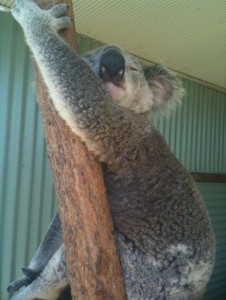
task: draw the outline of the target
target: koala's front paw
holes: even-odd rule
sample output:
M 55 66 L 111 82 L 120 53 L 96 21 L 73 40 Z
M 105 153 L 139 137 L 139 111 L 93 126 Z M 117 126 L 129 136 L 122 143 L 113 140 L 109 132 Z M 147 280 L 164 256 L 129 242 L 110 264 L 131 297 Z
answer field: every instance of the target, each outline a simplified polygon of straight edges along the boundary
M 14 17 L 23 28 L 26 33 L 32 32 L 32 34 L 39 34 L 41 30 L 51 28 L 55 31 L 68 27 L 72 24 L 70 18 L 65 16 L 68 9 L 68 5 L 63 3 L 54 6 L 48 10 L 43 10 L 39 7 L 31 0 L 16 0 L 16 6 L 11 12 Z

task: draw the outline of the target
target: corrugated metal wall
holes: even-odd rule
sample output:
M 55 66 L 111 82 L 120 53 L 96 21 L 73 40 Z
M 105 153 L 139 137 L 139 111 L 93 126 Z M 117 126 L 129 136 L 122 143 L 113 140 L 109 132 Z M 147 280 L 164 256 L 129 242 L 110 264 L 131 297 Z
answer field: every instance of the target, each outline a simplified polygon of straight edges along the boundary
M 216 258 L 215 265 L 211 280 L 207 288 L 205 296 L 205 300 L 226 300 L 226 233 L 225 235 L 226 229 L 226 183 L 197 183 L 198 187 L 202 195 L 211 218 L 215 234 L 216 242 Z
M 21 31 L 10 15 L 0 13 L 0 148 L 0 300 L 8 300 L 6 288 L 10 281 L 20 276 L 20 267 L 28 263 L 40 241 L 56 208 L 55 195 L 52 185 L 51 174 L 48 163 L 39 112 L 36 104 L 33 78 L 28 50 L 25 45 L 23 36 Z M 171 148 L 179 159 L 192 171 L 226 173 L 226 163 L 225 159 L 226 145 L 225 131 L 226 127 L 225 109 L 226 103 L 226 95 L 203 86 L 184 80 L 188 95 L 183 104 L 177 111 L 172 113 L 169 118 L 155 116 L 154 121 L 157 126 L 165 136 Z M 199 184 L 200 188 L 211 214 L 217 234 L 217 269 L 208 299 L 224 299 L 214 297 L 213 289 L 221 290 L 221 295 L 226 294 L 225 279 L 225 273 L 223 269 L 223 261 L 226 261 L 226 239 L 223 232 L 226 227 L 225 212 L 226 193 L 225 195 L 226 184 Z M 81 52 L 97 47 L 100 43 L 79 37 Z
M 35 96 L 33 77 L 28 49 L 25 45 L 23 35 L 19 27 L 9 14 L 0 13 L 0 133 L 0 299 L 4 300 L 8 299 L 8 294 L 6 288 L 10 281 L 17 276 L 20 276 L 20 269 L 32 256 L 45 232 L 56 206 L 49 165 L 47 161 L 46 148 L 43 136 L 43 132 Z
M 225 153 L 226 145 L 226 114 L 226 95 L 217 91 L 187 80 L 183 80 L 187 95 L 184 99 L 183 104 L 177 111 L 170 114 L 169 118 L 155 118 L 154 121 L 155 124 L 166 138 L 168 144 L 173 152 L 180 161 L 192 172 L 222 173 L 226 173 L 226 157 Z

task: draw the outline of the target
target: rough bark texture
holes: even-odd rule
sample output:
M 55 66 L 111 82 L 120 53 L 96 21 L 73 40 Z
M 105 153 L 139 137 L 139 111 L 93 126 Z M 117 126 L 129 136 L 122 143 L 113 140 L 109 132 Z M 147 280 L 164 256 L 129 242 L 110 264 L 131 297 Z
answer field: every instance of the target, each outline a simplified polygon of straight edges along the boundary
M 80 141 L 70 130 L 56 112 L 51 101 L 48 97 L 47 90 L 44 84 L 36 66 L 35 71 L 38 100 L 42 116 L 49 157 L 52 169 L 54 183 L 58 199 L 60 215 L 64 237 L 67 266 L 69 276 L 73 299 L 115 299 L 117 300 L 124 299 L 124 290 L 121 269 L 114 237 L 112 221 L 109 207 L 106 196 L 101 167 Z M 65 31 L 64 37 L 73 49 L 75 46 L 75 31 L 72 27 Z M 57 2 L 44 0 L 40 0 L 38 4 L 42 7 L 51 6 Z M 71 2 L 66 0 L 70 7 L 69 16 L 73 15 Z

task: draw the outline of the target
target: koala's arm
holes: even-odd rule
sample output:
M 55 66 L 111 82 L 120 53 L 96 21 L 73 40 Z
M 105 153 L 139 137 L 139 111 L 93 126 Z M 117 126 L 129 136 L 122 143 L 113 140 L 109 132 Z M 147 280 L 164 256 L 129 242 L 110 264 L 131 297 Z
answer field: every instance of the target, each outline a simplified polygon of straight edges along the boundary
M 67 17 L 58 17 L 65 13 L 66 9 L 65 5 L 58 5 L 47 11 L 43 11 L 35 4 L 27 0 L 18 0 L 16 8 L 12 12 L 15 17 L 23 28 L 27 42 L 36 60 L 45 82 L 48 88 L 54 104 L 59 113 L 69 126 L 87 145 L 92 152 L 102 161 L 113 160 L 117 157 L 117 153 L 123 153 L 130 142 L 140 138 L 139 123 L 121 108 L 114 104 L 110 96 L 103 87 L 101 82 L 90 68 L 87 63 L 62 40 L 56 32 L 61 28 L 69 26 L 69 21 Z
M 22 287 L 22 286 L 26 286 L 36 279 L 47 265 L 51 258 L 63 243 L 63 239 L 60 221 L 58 212 L 53 219 L 44 238 L 41 243 L 35 255 L 29 264 L 28 268 L 21 268 L 25 276 L 20 279 L 13 282 L 8 286 L 8 291 L 16 291 Z

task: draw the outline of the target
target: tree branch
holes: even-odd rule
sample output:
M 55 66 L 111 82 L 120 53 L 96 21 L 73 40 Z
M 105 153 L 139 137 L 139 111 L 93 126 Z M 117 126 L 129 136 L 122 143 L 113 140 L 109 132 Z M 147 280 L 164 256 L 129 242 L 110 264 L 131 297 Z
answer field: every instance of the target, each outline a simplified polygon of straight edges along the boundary
M 44 85 L 37 67 L 34 63 L 38 101 L 42 116 L 49 157 L 53 175 L 54 184 L 58 199 L 60 216 L 63 230 L 68 274 L 72 293 L 73 299 L 112 299 L 119 300 L 125 298 L 121 269 L 113 232 L 113 226 L 110 213 L 109 205 L 106 198 L 106 193 L 104 185 L 102 171 L 100 166 L 82 143 L 70 130 L 56 112 L 51 101 L 48 97 L 47 89 Z M 64 37 L 68 43 L 72 48 L 76 48 L 75 39 L 75 31 L 72 27 L 64 32 Z M 44 8 L 57 3 L 53 1 L 40 0 L 38 4 Z M 69 15 L 73 18 L 72 5 L 71 0 L 66 0 L 70 7 Z

